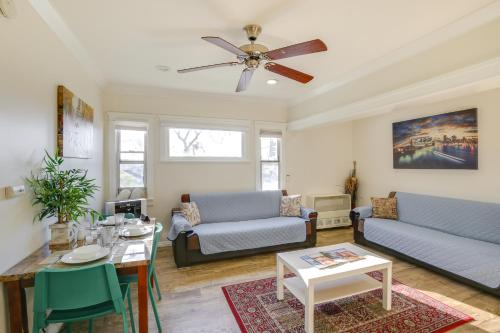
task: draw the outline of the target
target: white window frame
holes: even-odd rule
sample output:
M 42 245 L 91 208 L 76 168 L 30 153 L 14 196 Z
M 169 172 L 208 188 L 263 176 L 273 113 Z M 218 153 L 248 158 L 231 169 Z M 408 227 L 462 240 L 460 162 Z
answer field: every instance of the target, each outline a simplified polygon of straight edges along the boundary
M 261 144 L 260 139 L 261 135 L 261 131 L 281 132 L 280 146 L 279 149 L 280 154 L 279 159 L 279 168 L 280 172 L 279 181 L 280 189 L 284 191 L 286 177 L 285 173 L 285 149 L 286 143 L 285 138 L 287 127 L 287 123 L 274 122 L 270 122 L 256 121 L 254 124 L 255 141 L 256 164 L 255 162 L 256 170 L 256 191 L 262 191 L 261 176 Z
M 124 126 L 119 126 L 115 127 L 116 143 L 117 148 L 115 153 L 117 162 L 117 193 L 125 189 L 134 190 L 132 189 L 138 188 L 143 189 L 147 194 L 147 183 L 148 175 L 147 170 L 148 162 L 147 145 L 149 140 L 148 135 L 148 128 L 146 123 L 144 127 Z M 120 130 L 132 130 L 143 131 L 145 132 L 144 141 L 144 151 L 142 152 L 144 155 L 144 159 L 142 164 L 144 165 L 144 175 L 143 179 L 144 187 L 120 187 L 120 171 L 121 164 L 136 164 L 141 161 L 121 161 L 121 154 L 122 153 L 121 146 L 121 134 Z
M 154 173 L 153 166 L 154 157 L 153 140 L 155 132 L 154 119 L 153 115 L 120 113 L 114 112 L 108 112 L 108 128 L 107 132 L 108 144 L 108 148 L 106 153 L 108 162 L 108 199 L 111 201 L 116 199 L 119 189 L 119 158 L 118 149 L 119 145 L 118 138 L 117 129 L 145 129 L 147 132 L 145 146 L 145 184 L 147 199 L 152 200 L 152 195 L 154 192 L 154 186 L 153 177 Z
M 249 162 L 248 154 L 249 150 L 249 144 L 250 122 L 242 120 L 219 119 L 213 118 L 183 117 L 170 116 L 160 116 L 160 147 L 161 151 L 160 156 L 162 162 Z M 188 156 L 184 157 L 170 156 L 169 149 L 169 128 L 185 128 L 190 129 L 217 130 L 238 131 L 242 132 L 242 157 L 216 157 Z

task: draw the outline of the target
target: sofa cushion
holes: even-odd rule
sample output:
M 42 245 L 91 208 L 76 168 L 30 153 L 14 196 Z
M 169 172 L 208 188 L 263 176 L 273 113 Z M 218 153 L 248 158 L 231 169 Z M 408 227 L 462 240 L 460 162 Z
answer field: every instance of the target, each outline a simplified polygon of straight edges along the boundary
M 408 223 L 438 230 L 460 236 L 500 244 L 500 204 L 480 202 L 465 200 L 424 195 L 399 192 L 396 194 L 398 201 L 398 212 L 399 220 Z
M 192 201 L 193 202 L 181 203 L 180 206 L 181 212 L 182 214 L 192 227 L 193 226 L 200 224 L 201 222 L 200 214 L 197 206 L 196 202 Z
M 259 192 L 216 193 L 198 194 L 191 194 L 190 199 L 198 205 L 202 223 L 242 221 L 257 219 L 262 219 L 280 216 L 280 204 L 282 195 L 281 191 L 263 191 Z
M 391 219 L 395 220 L 398 218 L 397 211 L 397 198 L 371 198 L 373 212 L 372 213 L 374 218 L 380 218 Z
M 366 218 L 364 226 L 364 235 L 367 240 L 378 244 L 422 261 L 492 288 L 500 288 L 500 245 L 462 237 L 398 221 L 372 218 Z
M 295 217 L 300 217 L 301 215 L 301 195 L 294 195 L 290 196 L 282 196 L 281 200 L 280 211 L 280 215 L 282 216 Z
M 297 242 L 302 242 L 306 240 L 306 224 L 304 219 L 296 217 L 274 217 L 274 218 L 250 220 L 251 221 L 226 222 L 201 224 L 193 227 L 193 232 L 198 235 L 202 254 L 211 254 L 230 251 L 236 251 L 278 245 Z

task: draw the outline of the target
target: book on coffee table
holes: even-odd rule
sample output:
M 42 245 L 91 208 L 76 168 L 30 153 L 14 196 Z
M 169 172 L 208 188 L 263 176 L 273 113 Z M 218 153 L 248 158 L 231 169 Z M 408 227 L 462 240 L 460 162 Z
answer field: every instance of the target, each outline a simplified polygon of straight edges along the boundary
M 331 250 L 319 252 L 314 254 L 301 256 L 301 259 L 307 262 L 311 265 L 317 268 L 322 269 L 360 260 L 364 259 L 364 257 L 360 256 L 353 252 L 345 248 L 339 248 Z

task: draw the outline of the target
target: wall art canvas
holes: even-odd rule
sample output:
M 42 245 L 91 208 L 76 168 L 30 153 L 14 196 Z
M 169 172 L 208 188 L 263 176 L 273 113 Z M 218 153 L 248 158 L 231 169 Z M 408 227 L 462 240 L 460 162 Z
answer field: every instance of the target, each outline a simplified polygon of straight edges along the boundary
M 478 169 L 478 133 L 477 108 L 447 113 L 399 122 L 393 123 L 393 168 L 398 169 Z
M 79 158 L 91 158 L 93 149 L 93 109 L 69 90 L 63 86 L 58 86 L 58 114 L 57 143 L 59 155 L 64 157 Z

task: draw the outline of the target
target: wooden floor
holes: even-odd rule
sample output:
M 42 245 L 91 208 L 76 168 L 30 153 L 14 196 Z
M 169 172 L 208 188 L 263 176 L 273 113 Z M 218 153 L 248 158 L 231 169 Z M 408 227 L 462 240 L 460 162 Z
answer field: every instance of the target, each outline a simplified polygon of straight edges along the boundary
M 220 286 L 275 275 L 275 257 L 273 253 L 209 263 L 181 269 L 177 269 L 173 261 L 171 247 L 159 248 L 157 267 L 163 298 L 158 304 L 164 332 L 173 333 L 211 333 L 240 332 L 224 298 Z M 424 269 L 380 253 L 386 257 L 393 259 L 393 272 L 394 278 L 474 317 L 475 321 L 450 331 L 455 333 L 472 332 L 500 332 L 500 299 L 491 296 Z M 318 232 L 318 246 L 328 245 L 344 242 L 352 242 L 352 229 L 344 228 Z M 95 321 L 94 332 L 121 332 L 121 322 L 115 317 L 108 317 Z M 150 332 L 157 332 L 156 326 L 152 312 L 150 312 Z M 136 296 L 135 288 L 132 295 Z

